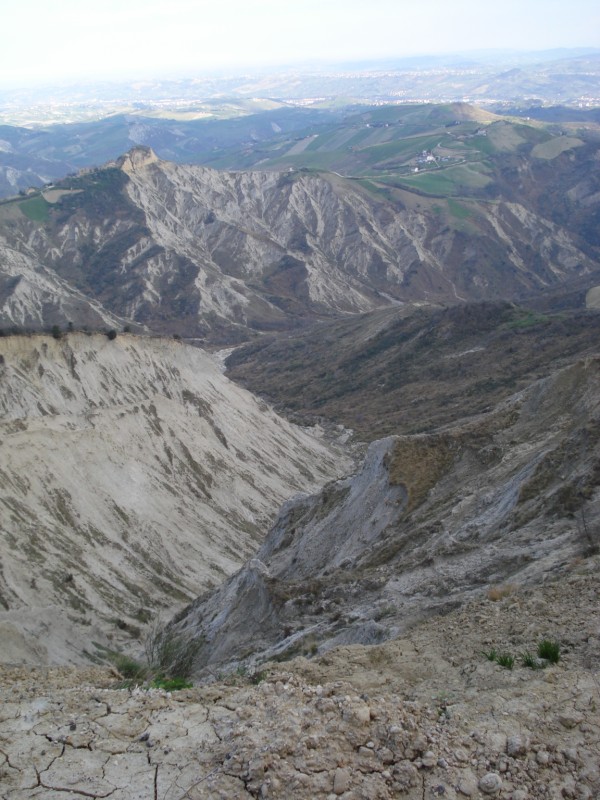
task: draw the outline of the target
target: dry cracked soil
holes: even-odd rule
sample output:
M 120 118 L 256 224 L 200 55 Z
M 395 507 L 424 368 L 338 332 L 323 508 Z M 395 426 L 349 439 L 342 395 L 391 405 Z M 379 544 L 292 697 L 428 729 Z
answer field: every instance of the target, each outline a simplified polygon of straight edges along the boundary
M 401 638 L 373 647 L 353 646 L 332 650 L 318 658 L 263 665 L 259 674 L 215 676 L 215 682 L 173 693 L 140 687 L 116 688 L 118 675 L 101 668 L 3 666 L 0 672 L 0 794 L 1 800 L 103 798 L 118 800 L 199 800 L 203 798 L 264 798 L 348 800 L 499 798 L 503 800 L 593 800 L 600 796 L 599 558 L 594 556 L 566 565 L 562 576 L 536 587 L 506 586 L 492 591 L 445 615 L 429 619 Z M 534 670 L 523 665 L 521 655 L 546 637 L 560 643 L 560 662 Z M 512 670 L 485 657 L 491 650 L 515 656 Z

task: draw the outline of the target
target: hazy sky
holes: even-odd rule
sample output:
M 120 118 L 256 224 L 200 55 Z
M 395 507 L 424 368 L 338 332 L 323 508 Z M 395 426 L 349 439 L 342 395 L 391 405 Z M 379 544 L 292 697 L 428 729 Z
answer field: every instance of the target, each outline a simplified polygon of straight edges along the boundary
M 497 0 L 493 4 L 480 0 L 302 0 L 287 3 L 283 0 L 104 0 L 100 3 L 77 0 L 1 0 L 3 37 L 0 53 L 0 85 L 13 86 L 96 77 L 140 77 L 179 72 L 190 74 L 213 68 L 234 68 L 315 60 L 325 61 L 454 52 L 489 48 L 536 49 L 583 46 L 600 48 L 600 2 L 593 0 Z

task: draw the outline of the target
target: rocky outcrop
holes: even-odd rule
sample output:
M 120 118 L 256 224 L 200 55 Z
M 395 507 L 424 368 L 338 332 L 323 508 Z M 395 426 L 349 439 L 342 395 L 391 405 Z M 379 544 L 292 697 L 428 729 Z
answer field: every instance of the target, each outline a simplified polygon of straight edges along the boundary
M 493 584 L 514 583 L 534 584 L 561 570 L 566 562 L 598 548 L 600 457 L 600 359 L 591 357 L 536 383 L 487 414 L 429 434 L 388 438 L 371 444 L 361 472 L 330 484 L 320 494 L 287 503 L 256 557 L 218 589 L 198 599 L 179 619 L 176 627 L 190 637 L 201 637 L 203 646 L 196 666 L 200 675 L 232 663 L 324 651 L 339 643 L 375 643 L 400 634 L 419 620 L 461 604 Z
M 157 163 L 159 159 L 151 148 L 139 146 L 134 148 L 118 160 L 117 164 L 125 173 L 130 175 L 143 168 L 151 164 Z
M 59 339 L 41 336 L 0 338 L 0 431 L 2 495 L 0 499 L 0 602 L 1 660 L 46 663 L 77 663 L 107 649 L 139 649 L 142 628 L 159 613 L 171 614 L 206 587 L 217 584 L 255 551 L 281 503 L 297 491 L 313 490 L 349 465 L 348 459 L 325 442 L 277 417 L 268 406 L 227 380 L 207 353 L 171 340 L 72 334 Z

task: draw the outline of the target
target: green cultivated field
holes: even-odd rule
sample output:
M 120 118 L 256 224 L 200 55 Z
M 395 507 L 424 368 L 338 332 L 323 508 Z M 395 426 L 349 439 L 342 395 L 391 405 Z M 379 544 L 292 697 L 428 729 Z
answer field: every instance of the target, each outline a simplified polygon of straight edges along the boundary
M 397 179 L 398 183 L 419 190 L 428 194 L 439 195 L 466 195 L 484 188 L 493 181 L 486 173 L 486 167 L 482 164 L 465 164 L 421 173 Z
M 19 208 L 24 215 L 33 221 L 43 222 L 48 219 L 48 213 L 49 205 L 44 198 L 40 196 L 38 196 L 19 202 Z

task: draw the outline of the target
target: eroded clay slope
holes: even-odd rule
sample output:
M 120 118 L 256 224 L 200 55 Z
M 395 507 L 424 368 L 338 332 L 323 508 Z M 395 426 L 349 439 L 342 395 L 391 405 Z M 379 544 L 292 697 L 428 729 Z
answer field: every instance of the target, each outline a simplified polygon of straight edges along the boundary
M 263 403 L 225 378 L 207 354 L 172 340 L 73 334 L 60 340 L 42 336 L 0 338 L 0 546 L 1 660 L 64 663 L 80 661 L 100 645 L 116 648 L 135 646 L 141 628 L 161 610 L 171 612 L 236 569 L 257 547 L 281 503 L 297 491 L 313 490 L 349 465 L 346 459 L 315 437 L 279 418 Z
M 26 329 L 37 329 L 57 325 L 64 327 L 67 321 L 79 327 L 87 326 L 93 329 L 120 328 L 131 321 L 120 318 L 103 307 L 100 302 L 90 297 L 59 276 L 52 268 L 45 266 L 29 248 L 21 246 L 15 249 L 0 235 L 0 323 L 7 328 Z
M 137 147 L 117 162 L 63 181 L 52 203 L 38 196 L 37 219 L 28 219 L 17 202 L 1 207 L 0 232 L 6 239 L 6 246 L 29 257 L 116 316 L 143 324 L 155 330 L 224 342 L 244 341 L 257 332 L 295 328 L 322 318 L 361 312 L 404 302 L 446 303 L 499 298 L 517 298 L 578 279 L 590 281 L 596 266 L 591 248 L 577 235 L 515 199 L 472 204 L 461 211 L 469 221 L 460 224 L 409 193 L 394 200 L 333 173 L 289 172 L 222 172 L 195 165 L 180 165 L 158 160 L 149 148 Z M 13 296 L 10 282 L 6 282 L 5 325 L 21 316 L 35 324 L 40 310 L 31 303 L 24 317 L 21 299 Z M 77 325 L 85 317 L 70 310 Z M 0 274 L 4 259 L 0 245 Z

